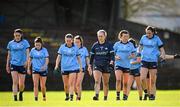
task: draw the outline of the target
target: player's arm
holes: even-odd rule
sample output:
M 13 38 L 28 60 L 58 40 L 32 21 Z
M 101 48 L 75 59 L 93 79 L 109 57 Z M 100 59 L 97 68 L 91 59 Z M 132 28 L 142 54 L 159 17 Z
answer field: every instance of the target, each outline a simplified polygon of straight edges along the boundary
M 6 69 L 7 73 L 10 73 L 10 51 L 8 50 L 7 58 L 6 63 Z
M 88 67 L 88 72 L 90 76 L 92 75 L 92 71 L 90 63 L 90 60 L 88 56 L 86 58 L 86 63 Z
M 115 43 L 113 47 L 114 53 L 114 60 L 116 61 L 121 59 L 121 57 L 116 54 L 117 52 L 117 47 Z
M 47 69 L 49 62 L 49 58 L 47 56 L 45 59 L 45 63 L 42 67 L 41 70 L 44 71 Z
M 59 68 L 59 64 L 61 60 L 61 55 L 59 53 L 56 59 L 56 61 L 55 68 L 53 69 L 57 70 Z
M 27 68 L 27 72 L 30 76 L 31 72 L 31 66 L 32 58 L 30 57 L 28 59 Z
M 80 55 L 78 55 L 77 58 L 78 62 L 80 66 L 80 72 L 84 71 L 82 69 L 82 64 Z
M 132 64 L 140 64 L 141 62 L 141 57 L 137 57 L 137 60 L 130 62 Z
M 26 50 L 26 59 L 27 59 L 24 65 L 25 69 L 26 68 L 28 64 L 29 52 L 30 52 L 28 47 Z
M 44 60 L 47 60 L 45 62 L 45 66 L 48 66 L 49 62 L 49 58 L 48 57 Z
M 142 53 L 141 52 L 143 48 L 143 46 L 141 45 L 139 45 L 137 51 L 138 53 Z
M 160 47 L 160 56 L 162 59 L 166 59 L 166 55 L 165 52 L 164 47 Z
M 168 60 L 174 59 L 174 55 L 165 55 L 165 59 Z
M 91 67 L 93 64 L 93 63 L 95 55 L 95 46 L 94 44 L 91 48 L 90 55 L 90 63 L 89 63 Z
M 94 60 L 95 54 L 95 47 L 94 44 L 91 48 L 90 57 L 88 69 L 88 71 L 91 71 L 92 72 L 92 68 Z M 91 74 L 92 74 L 93 73 L 91 73 Z
M 167 55 L 166 53 L 165 58 L 166 60 L 179 59 L 180 57 L 180 55 L 179 54 L 171 55 Z
M 113 65 L 114 63 L 115 58 L 114 54 L 115 54 L 112 43 L 110 46 L 110 56 L 111 62 L 110 60 L 110 65 Z
M 86 63 L 89 67 L 90 61 L 90 60 L 88 56 L 86 58 Z

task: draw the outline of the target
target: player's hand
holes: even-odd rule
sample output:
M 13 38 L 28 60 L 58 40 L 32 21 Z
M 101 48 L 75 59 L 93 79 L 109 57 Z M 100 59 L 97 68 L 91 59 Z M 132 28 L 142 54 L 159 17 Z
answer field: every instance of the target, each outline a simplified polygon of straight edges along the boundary
M 110 62 L 110 65 L 114 65 L 114 61 L 112 59 Z
M 91 77 L 92 74 L 92 66 L 90 65 L 88 65 L 88 72 Z
M 120 60 L 121 59 L 120 56 L 116 55 L 115 58 L 115 60 Z
M 133 53 L 131 54 L 130 55 L 128 58 L 130 58 L 128 59 L 135 58 L 135 54 Z
M 10 66 L 8 65 L 6 65 L 6 70 L 9 75 L 10 72 Z
M 55 66 L 54 70 L 58 70 L 59 67 L 57 66 Z
M 59 67 L 55 67 L 53 72 L 55 73 L 53 74 L 56 74 L 60 72 Z
M 166 55 L 162 53 L 160 56 L 161 59 L 165 60 L 166 59 Z
M 31 75 L 31 70 L 29 68 L 27 71 L 28 76 L 29 75 Z
M 114 64 L 112 63 L 111 62 L 108 66 L 108 71 L 113 72 L 114 70 Z

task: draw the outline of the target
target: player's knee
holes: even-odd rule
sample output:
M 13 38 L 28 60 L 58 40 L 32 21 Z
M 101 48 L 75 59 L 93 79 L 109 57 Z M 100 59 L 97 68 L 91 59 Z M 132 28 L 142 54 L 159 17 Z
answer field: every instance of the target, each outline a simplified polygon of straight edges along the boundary
M 146 77 L 142 77 L 141 80 L 143 82 L 147 82 L 147 78 Z
M 76 83 L 76 87 L 79 88 L 80 88 L 81 84 L 80 83 Z
M 19 84 L 20 89 L 21 88 L 24 88 L 25 85 L 23 84 Z
M 128 82 L 124 83 L 124 88 L 127 88 L 128 87 L 128 83 L 126 83 Z
M 95 81 L 95 84 L 98 85 L 99 83 L 99 81 Z
M 46 85 L 45 84 L 41 84 L 41 88 L 46 88 Z
M 142 81 L 146 80 L 147 77 L 142 75 L 140 78 Z
M 64 85 L 64 89 L 68 89 L 69 88 L 68 85 Z
M 143 90 L 142 89 L 141 85 L 137 85 L 137 89 L 139 90 Z
M 46 86 L 41 86 L 41 90 L 46 90 Z
M 69 85 L 70 87 L 74 87 L 75 85 L 75 83 L 74 82 L 70 82 Z
M 13 85 L 18 85 L 18 81 L 13 81 Z
M 38 88 L 38 84 L 34 83 L 34 88 Z
M 151 84 L 154 85 L 155 84 L 155 80 L 151 79 Z
M 105 86 L 103 87 L 109 87 L 109 83 L 107 82 L 106 81 L 103 85 Z
M 116 80 L 116 83 L 119 84 L 121 83 L 121 80 Z

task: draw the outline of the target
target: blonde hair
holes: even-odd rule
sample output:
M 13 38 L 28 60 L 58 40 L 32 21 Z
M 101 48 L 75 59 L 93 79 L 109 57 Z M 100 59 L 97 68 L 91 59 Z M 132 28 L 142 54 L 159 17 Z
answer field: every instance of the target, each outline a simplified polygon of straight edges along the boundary
M 105 30 L 101 29 L 102 30 L 97 31 L 97 35 L 101 32 L 103 32 L 105 36 L 107 36 L 107 32 Z

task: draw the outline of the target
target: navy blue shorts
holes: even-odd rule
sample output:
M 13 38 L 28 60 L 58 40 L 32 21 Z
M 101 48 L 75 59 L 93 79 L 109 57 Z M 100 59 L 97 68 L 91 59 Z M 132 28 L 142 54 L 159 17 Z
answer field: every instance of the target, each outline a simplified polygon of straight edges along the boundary
M 156 63 L 158 62 L 153 62 L 141 61 L 142 65 L 142 67 L 150 69 L 157 69 L 158 64 Z
M 72 73 L 79 73 L 79 69 L 77 70 L 65 71 L 61 71 L 61 74 L 64 75 L 68 75 Z
M 130 70 L 130 75 L 131 75 L 135 77 L 141 76 L 140 75 L 140 69 L 134 69 Z
M 41 76 L 47 76 L 47 71 L 33 71 L 33 74 L 39 74 Z
M 26 74 L 26 68 L 25 70 L 24 66 L 18 66 L 11 64 L 10 67 L 11 72 L 12 71 L 16 71 L 21 74 Z
M 114 70 L 114 66 L 109 64 L 105 65 L 93 65 L 93 70 L 95 70 L 99 71 L 103 73 L 110 73 Z
M 125 68 L 120 66 L 116 66 L 115 69 L 116 70 L 120 70 L 124 72 L 122 73 L 129 73 L 130 71 L 130 69 L 129 68 Z

